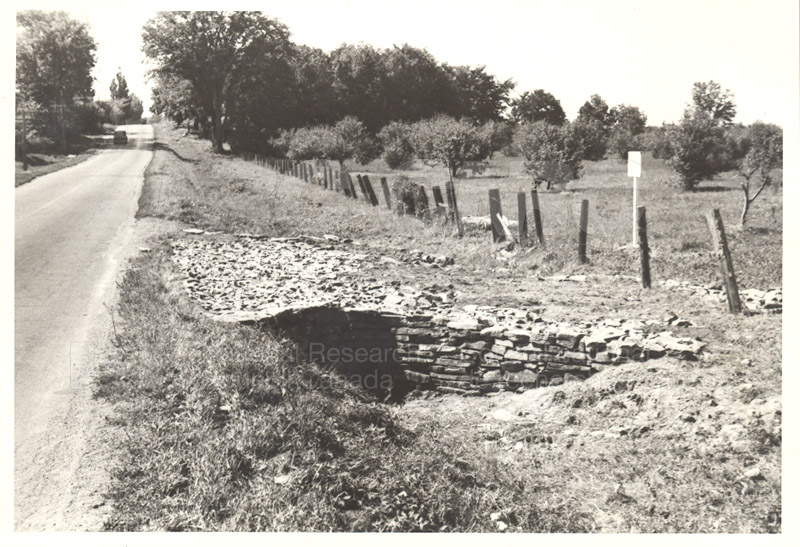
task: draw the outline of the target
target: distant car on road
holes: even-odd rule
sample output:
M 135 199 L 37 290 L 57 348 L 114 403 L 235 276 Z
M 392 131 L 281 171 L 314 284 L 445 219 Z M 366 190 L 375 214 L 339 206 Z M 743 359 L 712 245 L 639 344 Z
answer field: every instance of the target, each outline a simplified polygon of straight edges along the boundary
M 113 140 L 114 144 L 126 144 L 128 143 L 128 139 L 126 131 L 118 130 L 120 131 L 115 131 L 114 134 Z

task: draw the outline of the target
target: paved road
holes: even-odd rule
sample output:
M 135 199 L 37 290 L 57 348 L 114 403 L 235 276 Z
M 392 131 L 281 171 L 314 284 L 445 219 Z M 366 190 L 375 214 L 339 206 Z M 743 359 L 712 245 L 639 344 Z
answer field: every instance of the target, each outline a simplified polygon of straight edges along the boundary
M 132 228 L 144 172 L 151 158 L 152 126 L 123 126 L 131 138 L 129 146 L 110 149 L 80 164 L 39 178 L 15 190 L 15 521 L 16 530 L 69 528 L 63 517 L 53 513 L 65 508 L 64 489 L 72 488 L 81 450 L 73 441 L 64 439 L 70 429 L 75 429 L 74 418 L 76 393 L 88 387 L 88 373 L 96 363 L 98 350 L 108 338 L 109 315 L 106 305 L 110 303 L 126 241 Z

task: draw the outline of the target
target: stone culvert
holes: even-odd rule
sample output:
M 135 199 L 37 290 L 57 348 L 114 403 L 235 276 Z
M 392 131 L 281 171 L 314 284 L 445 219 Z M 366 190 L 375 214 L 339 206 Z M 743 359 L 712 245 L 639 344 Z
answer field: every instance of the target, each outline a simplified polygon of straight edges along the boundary
M 534 387 L 584 379 L 605 367 L 669 355 L 694 360 L 704 347 L 700 341 L 677 337 L 639 321 L 606 320 L 596 323 L 570 324 L 547 321 L 532 310 L 456 304 L 452 291 L 442 287 L 421 289 L 364 278 L 375 258 L 347 250 L 332 237 L 328 238 L 259 239 L 248 237 L 232 239 L 197 238 L 174 241 L 174 258 L 185 277 L 185 285 L 192 298 L 215 319 L 248 323 L 279 331 L 295 341 L 302 358 L 332 367 L 373 389 L 405 391 L 414 387 L 433 388 L 444 392 L 473 393 Z

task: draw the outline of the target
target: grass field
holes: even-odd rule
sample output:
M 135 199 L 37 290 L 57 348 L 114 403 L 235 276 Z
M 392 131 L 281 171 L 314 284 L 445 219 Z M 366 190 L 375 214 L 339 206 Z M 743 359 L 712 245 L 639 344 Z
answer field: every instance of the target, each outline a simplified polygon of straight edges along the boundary
M 506 261 L 498 260 L 486 232 L 455 239 L 450 227 L 424 224 L 270 172 L 240 159 L 210 154 L 208 142 L 183 137 L 163 125 L 140 201 L 139 216 L 170 219 L 209 229 L 285 235 L 332 233 L 374 244 L 376 256 L 395 246 L 454 256 L 457 264 L 445 270 L 387 267 L 385 277 L 415 284 L 451 283 L 468 299 L 483 303 L 504 294 L 517 306 L 531 293 L 551 318 L 574 321 L 597 314 L 622 313 L 632 317 L 659 317 L 674 309 L 694 323 L 677 333 L 699 337 L 708 344 L 701 362 L 661 360 L 614 367 L 585 381 L 490 397 L 421 396 L 388 406 L 295 358 L 289 343 L 254 328 L 213 322 L 188 300 L 171 262 L 168 235 L 133 262 L 120 288 L 118 351 L 96 381 L 96 395 L 115 402 L 113 425 L 125 432 L 112 494 L 114 514 L 107 524 L 108 530 L 145 530 L 651 532 L 781 532 L 781 316 L 775 315 L 732 316 L 722 308 L 656 288 L 647 292 L 622 279 L 577 286 L 536 281 L 535 272 L 635 273 L 635 260 L 622 252 L 593 245 L 590 265 L 579 265 L 571 256 L 574 237 L 558 233 L 570 225 L 566 210 L 574 197 L 567 193 L 543 195 L 548 246 Z M 729 189 L 680 195 L 646 186 L 643 193 L 655 240 L 654 276 L 715 282 L 716 264 L 708 257 L 702 209 L 719 205 L 727 222 L 734 223 L 739 194 Z M 780 207 L 780 193 L 770 195 L 753 212 L 753 229 L 731 233 L 737 267 L 745 285 L 765 288 L 780 283 L 780 215 L 772 222 L 771 206 Z M 625 244 L 630 221 L 623 167 L 611 160 L 590 165 L 574 190 L 607 211 L 608 241 Z M 463 208 L 479 213 L 486 188 L 498 186 L 509 204 L 522 179 L 485 177 L 457 182 Z M 422 167 L 413 174 L 431 183 L 433 171 Z M 666 169 L 645 165 L 645 172 L 666 174 Z
M 651 265 L 655 278 L 680 279 L 695 283 L 718 283 L 717 272 L 708 268 L 708 253 L 711 249 L 710 238 L 705 216 L 711 209 L 720 209 L 740 282 L 745 287 L 764 288 L 781 286 L 782 199 L 780 183 L 762 194 L 751 209 L 746 230 L 740 228 L 742 197 L 739 178 L 736 173 L 726 173 L 702 184 L 698 192 L 679 192 L 668 183 L 674 172 L 664 163 L 645 152 L 643 156 L 643 175 L 639 182 L 638 205 L 647 207 L 648 237 L 653 254 Z M 581 268 L 575 263 L 581 201 L 589 199 L 589 256 L 592 263 L 587 270 L 635 275 L 638 267 L 636 253 L 618 249 L 632 241 L 632 180 L 627 177 L 627 164 L 618 158 L 586 163 L 581 178 L 551 192 L 541 189 L 539 194 L 547 252 L 531 255 L 523 266 L 536 266 L 550 273 L 556 271 L 563 273 Z M 522 159 L 500 157 L 490 161 L 490 167 L 484 174 L 458 180 L 456 186 L 462 215 L 485 216 L 489 214 L 488 191 L 493 188 L 500 190 L 504 216 L 517 220 L 517 192 L 526 192 L 530 229 L 532 230 L 530 191 L 531 179 L 523 174 Z M 445 170 L 416 163 L 414 170 L 388 171 L 380 160 L 365 167 L 354 165 L 349 166 L 354 173 L 364 172 L 389 178 L 403 175 L 429 188 L 433 185 L 444 187 L 447 177 Z M 782 181 L 779 171 L 775 180 Z

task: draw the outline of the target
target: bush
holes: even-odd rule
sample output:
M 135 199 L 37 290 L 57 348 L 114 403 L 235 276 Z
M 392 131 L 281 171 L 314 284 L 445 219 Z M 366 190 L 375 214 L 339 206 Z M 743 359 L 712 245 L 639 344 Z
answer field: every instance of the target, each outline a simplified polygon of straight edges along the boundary
M 654 158 L 668 160 L 673 156 L 674 152 L 671 147 L 667 135 L 667 131 L 670 126 L 666 125 L 659 127 L 649 127 L 641 137 L 641 149 L 651 151 Z
M 401 122 L 392 122 L 379 131 L 377 136 L 382 148 L 382 158 L 391 169 L 395 169 L 407 162 L 413 157 L 414 151 L 409 139 L 411 129 L 409 125 Z
M 555 126 L 543 121 L 525 123 L 518 126 L 514 134 L 514 143 L 525 159 L 525 170 L 533 176 L 536 186 L 546 181 L 548 190 L 554 184 L 562 184 L 578 177 L 582 169 L 583 146 L 579 133 L 574 124 L 569 124 L 562 126 Z
M 574 122 L 574 130 L 581 141 L 584 152 L 583 157 L 584 160 L 595 161 L 601 160 L 606 156 L 607 148 L 607 142 L 605 130 L 599 122 L 592 120 L 584 120 Z
M 302 128 L 295 130 L 291 138 L 287 152 L 287 156 L 293 160 L 299 161 L 315 159 L 325 157 L 325 143 L 331 138 L 329 134 L 330 129 L 323 127 L 312 127 L 310 128 Z
M 346 159 L 354 159 L 362 164 L 368 163 L 377 157 L 378 151 L 374 141 L 367 132 L 363 124 L 355 117 L 349 116 L 337 122 L 334 126 L 319 134 L 321 141 L 320 145 L 322 153 L 319 157 L 338 161 L 341 167 Z
M 463 165 L 465 161 L 486 159 L 488 152 L 488 147 L 485 139 L 478 129 L 471 124 L 463 120 L 456 120 L 450 117 L 441 115 L 430 119 L 419 121 L 412 126 L 410 140 L 416 154 L 422 160 L 440 163 L 447 167 L 450 178 L 454 178 Z
M 513 127 L 507 122 L 501 122 L 489 121 L 479 128 L 479 130 L 485 142 L 485 146 L 488 147 L 487 157 L 492 158 L 494 153 L 508 148 L 512 144 L 513 138 Z
M 677 182 L 683 190 L 694 190 L 699 182 L 710 178 L 729 167 L 730 162 L 726 147 L 726 141 L 724 129 L 708 114 L 697 109 L 687 109 L 680 123 L 666 128 L 666 136 L 669 148 L 672 152 L 672 156 L 669 160 L 670 165 L 674 168 L 678 176 Z
M 392 181 L 391 185 L 394 207 L 397 213 L 412 216 L 416 216 L 418 195 L 417 188 L 417 184 L 412 181 L 406 176 L 400 176 Z
M 634 134 L 622 127 L 615 127 L 611 132 L 609 137 L 607 146 L 608 152 L 621 159 L 627 159 L 628 152 L 632 150 L 641 150 L 644 142 L 642 134 Z

